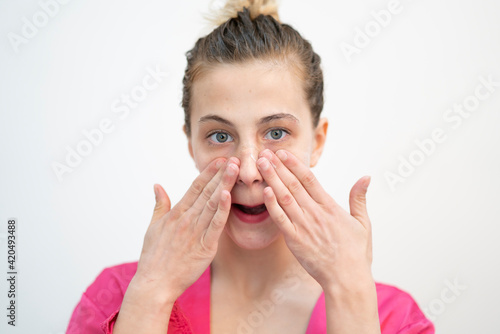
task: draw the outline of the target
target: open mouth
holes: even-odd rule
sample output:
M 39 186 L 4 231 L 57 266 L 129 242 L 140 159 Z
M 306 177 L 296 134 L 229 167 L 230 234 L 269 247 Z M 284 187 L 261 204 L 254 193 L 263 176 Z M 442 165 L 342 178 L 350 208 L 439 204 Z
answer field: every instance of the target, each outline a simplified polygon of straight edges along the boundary
M 267 210 L 265 204 L 263 204 L 251 207 L 239 204 L 235 204 L 234 202 L 233 207 L 234 207 L 239 210 L 246 214 L 253 215 L 257 215 L 262 213 Z
M 232 210 L 238 219 L 246 223 L 258 223 L 264 221 L 269 215 L 265 204 L 261 204 L 256 206 L 248 206 L 240 204 L 234 203 L 232 205 Z

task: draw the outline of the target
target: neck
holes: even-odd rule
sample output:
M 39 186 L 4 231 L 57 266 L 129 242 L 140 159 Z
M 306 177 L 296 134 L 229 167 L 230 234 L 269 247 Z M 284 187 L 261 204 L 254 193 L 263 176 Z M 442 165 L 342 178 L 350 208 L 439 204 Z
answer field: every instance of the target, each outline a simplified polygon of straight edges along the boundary
M 211 265 L 212 275 L 216 275 L 218 280 L 224 282 L 225 286 L 233 288 L 243 292 L 248 296 L 258 296 L 267 293 L 282 282 L 287 273 L 291 270 L 295 270 L 295 274 L 304 270 L 290 251 L 287 246 L 282 235 L 270 245 L 263 249 L 252 250 L 244 249 L 235 244 L 231 238 L 226 233 L 222 233 L 219 242 L 218 251 Z

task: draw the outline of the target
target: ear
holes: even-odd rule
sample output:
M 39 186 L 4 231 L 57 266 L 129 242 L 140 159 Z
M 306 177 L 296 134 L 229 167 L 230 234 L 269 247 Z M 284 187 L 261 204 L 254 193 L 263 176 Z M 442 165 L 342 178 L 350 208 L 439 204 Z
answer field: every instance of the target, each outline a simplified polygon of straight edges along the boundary
M 323 151 L 324 145 L 325 145 L 328 127 L 328 120 L 325 118 L 321 118 L 318 125 L 314 131 L 313 146 L 310 163 L 310 167 L 314 167 L 317 163 Z
M 187 126 L 183 125 L 183 131 L 186 136 L 188 140 L 188 149 L 191 157 L 194 159 L 193 151 L 192 146 L 191 139 L 187 134 L 186 127 Z

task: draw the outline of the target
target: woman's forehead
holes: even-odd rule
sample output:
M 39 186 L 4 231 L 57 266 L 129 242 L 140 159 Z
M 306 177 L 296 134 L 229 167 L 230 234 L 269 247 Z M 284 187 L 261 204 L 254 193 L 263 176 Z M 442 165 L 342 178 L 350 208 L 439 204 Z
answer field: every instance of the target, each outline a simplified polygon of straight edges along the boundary
M 236 65 L 217 66 L 195 80 L 193 87 L 191 117 L 193 123 L 208 115 L 218 115 L 225 118 L 243 117 L 255 120 L 275 114 L 290 114 L 299 120 L 310 117 L 307 104 L 300 79 L 291 71 L 283 67 L 272 68 L 257 63 L 250 63 L 246 65 Z

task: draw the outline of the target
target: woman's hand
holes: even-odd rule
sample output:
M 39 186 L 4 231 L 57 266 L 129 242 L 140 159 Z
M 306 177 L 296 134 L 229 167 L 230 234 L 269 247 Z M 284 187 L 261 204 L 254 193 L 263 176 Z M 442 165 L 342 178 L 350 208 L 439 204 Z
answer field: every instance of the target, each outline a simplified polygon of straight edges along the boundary
M 223 230 L 231 208 L 231 197 L 230 192 L 236 181 L 239 171 L 239 160 L 235 158 L 227 160 L 220 158 L 215 160 L 196 178 L 187 192 L 177 205 L 170 210 L 170 200 L 166 193 L 160 185 L 155 185 L 156 204 L 151 222 L 144 238 L 144 243 L 137 270 L 134 280 L 152 287 L 160 297 L 171 299 L 171 303 L 197 280 L 210 264 L 216 254 L 219 238 Z
M 268 185 L 264 190 L 264 197 L 266 206 L 273 220 L 283 232 L 287 245 L 304 268 L 321 284 L 324 289 L 335 285 L 355 282 L 367 275 L 371 275 L 372 248 L 371 239 L 371 225 L 367 212 L 365 194 L 370 181 L 369 177 L 362 177 L 353 187 L 350 194 L 350 214 L 337 204 L 333 198 L 329 196 L 319 183 L 309 168 L 289 152 L 280 149 L 275 155 L 271 150 L 266 150 L 260 153 L 260 158 L 257 163 L 263 177 Z
M 355 334 L 380 333 L 376 289 L 371 273 L 372 251 L 371 226 L 366 207 L 366 192 L 371 178 L 364 177 L 357 181 L 351 190 L 349 200 L 350 214 L 342 208 L 324 190 L 308 167 L 289 152 L 280 149 L 276 154 L 269 150 L 263 150 L 257 163 L 259 169 L 268 186 L 264 190 L 264 201 L 271 217 L 283 233 L 286 243 L 299 262 L 322 287 L 324 292 L 327 320 L 327 332 L 337 334 L 344 333 Z
M 169 325 L 170 315 L 176 299 L 191 285 L 197 280 L 210 264 L 216 254 L 219 238 L 227 221 L 231 206 L 231 191 L 239 173 L 239 160 L 235 158 L 228 159 L 220 158 L 211 162 L 194 181 L 185 195 L 171 211 L 169 197 L 160 185 L 155 185 L 156 204 L 151 222 L 145 235 L 143 247 L 136 272 L 127 289 L 112 333 L 126 334 L 131 333 L 137 334 L 142 333 L 154 334 L 159 333 L 166 333 Z

